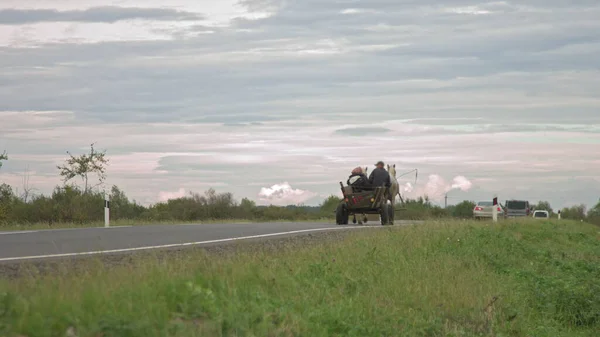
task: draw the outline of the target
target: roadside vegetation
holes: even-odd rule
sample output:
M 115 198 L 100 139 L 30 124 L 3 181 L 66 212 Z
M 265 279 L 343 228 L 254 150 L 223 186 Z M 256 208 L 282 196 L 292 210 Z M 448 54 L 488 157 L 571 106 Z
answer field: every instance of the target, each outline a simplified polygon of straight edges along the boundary
M 23 184 L 19 187 L 0 183 L 0 227 L 4 229 L 80 227 L 85 226 L 102 226 L 104 221 L 104 196 L 99 188 L 104 185 L 106 178 L 106 166 L 110 163 L 104 151 L 97 151 L 92 143 L 89 152 L 77 156 L 70 153 L 63 165 L 57 166 L 58 172 L 63 181 L 63 186 L 57 186 L 50 195 L 39 194 L 30 184 L 27 172 L 23 175 Z M 134 200 L 129 199 L 123 190 L 116 186 L 110 187 L 110 215 L 111 223 L 117 225 L 132 225 L 165 223 L 247 221 L 334 221 L 334 211 L 342 195 L 332 195 L 319 206 L 259 206 L 247 197 L 237 201 L 232 193 L 220 193 L 212 189 L 202 193 L 191 193 L 184 197 L 148 206 L 141 205 Z M 464 201 L 446 208 L 435 205 L 426 197 L 406 200 L 403 210 L 396 212 L 396 219 L 415 220 L 458 218 L 463 219 L 472 218 L 475 203 L 471 201 Z M 600 225 L 600 202 L 588 212 L 584 205 L 563 209 L 562 214 L 563 219 L 583 220 Z M 556 218 L 554 211 L 548 202 L 541 201 L 534 208 L 547 210 Z M 0 155 L 0 168 L 3 160 L 8 160 L 8 154 L 3 151 Z
M 317 242 L 273 250 L 265 245 L 246 249 L 242 243 L 231 254 L 215 255 L 196 250 L 164 257 L 160 253 L 134 256 L 132 263 L 125 266 L 106 266 L 94 259 L 86 260 L 84 270 L 67 270 L 43 276 L 31 271 L 30 276 L 0 282 L 0 336 L 44 337 L 49 336 L 322 336 L 532 336 L 540 337 L 597 336 L 600 326 L 600 237 L 597 227 L 577 221 L 527 220 L 489 224 L 473 221 L 431 221 L 425 225 L 383 228 L 351 233 L 341 239 Z

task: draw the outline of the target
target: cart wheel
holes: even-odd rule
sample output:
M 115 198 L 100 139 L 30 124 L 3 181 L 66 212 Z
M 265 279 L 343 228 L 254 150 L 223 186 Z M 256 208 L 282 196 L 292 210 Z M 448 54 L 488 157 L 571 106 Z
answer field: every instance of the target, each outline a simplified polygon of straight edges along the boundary
M 393 225 L 394 223 L 394 209 L 392 205 L 390 203 L 388 206 L 387 204 L 388 212 L 388 220 L 390 225 Z
M 381 208 L 380 213 L 381 225 L 384 226 L 388 224 L 389 220 L 388 212 L 388 208 L 387 205 L 383 205 Z
M 344 203 L 341 203 L 337 206 L 336 211 L 336 224 L 339 225 L 346 225 L 348 224 L 349 216 L 348 211 Z

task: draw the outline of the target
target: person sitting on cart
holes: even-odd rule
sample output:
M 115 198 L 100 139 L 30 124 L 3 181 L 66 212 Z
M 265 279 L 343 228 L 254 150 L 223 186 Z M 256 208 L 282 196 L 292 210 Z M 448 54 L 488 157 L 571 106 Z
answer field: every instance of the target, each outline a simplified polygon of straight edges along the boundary
M 347 185 L 352 186 L 355 192 L 361 192 L 372 187 L 367 176 L 363 172 L 362 167 L 357 167 L 352 170 L 351 174 L 347 181 Z
M 380 161 L 375 165 L 376 167 L 371 173 L 369 177 L 369 183 L 375 187 L 384 187 L 391 188 L 391 179 L 388 171 L 384 169 L 384 161 Z

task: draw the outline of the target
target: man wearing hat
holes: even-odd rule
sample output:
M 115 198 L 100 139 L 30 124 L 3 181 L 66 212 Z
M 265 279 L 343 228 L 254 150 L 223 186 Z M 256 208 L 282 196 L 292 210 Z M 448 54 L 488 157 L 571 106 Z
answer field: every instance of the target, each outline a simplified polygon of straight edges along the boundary
M 384 161 L 380 161 L 375 164 L 376 168 L 372 171 L 369 177 L 369 182 L 375 187 L 383 186 L 387 187 L 391 187 L 391 179 L 388 171 L 384 169 Z

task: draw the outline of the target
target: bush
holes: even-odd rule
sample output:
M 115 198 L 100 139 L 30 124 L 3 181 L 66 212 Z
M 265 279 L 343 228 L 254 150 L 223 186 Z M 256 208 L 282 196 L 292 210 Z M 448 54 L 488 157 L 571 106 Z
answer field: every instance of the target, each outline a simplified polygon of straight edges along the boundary
M 191 193 L 187 196 L 159 203 L 146 207 L 130 200 L 117 186 L 113 186 L 110 193 L 111 209 L 111 220 L 168 221 L 208 221 L 234 219 L 239 219 L 263 221 L 284 220 L 316 220 L 324 218 L 332 218 L 334 212 L 329 212 L 331 205 L 339 203 L 339 198 L 332 196 L 322 206 L 288 206 L 284 207 L 276 206 L 258 206 L 251 200 L 245 198 L 238 204 L 231 193 L 217 193 L 214 189 L 210 189 L 203 194 Z M 83 224 L 95 222 L 102 222 L 104 218 L 104 196 L 102 192 L 96 191 L 85 192 L 77 187 L 69 185 L 55 188 L 51 195 L 37 195 L 26 202 L 17 197 L 9 185 L 4 184 L 0 186 L 0 224 L 18 225 L 23 224 L 44 223 L 50 226 L 56 223 L 62 223 Z
M 591 209 L 589 211 L 587 215 L 587 221 L 590 223 L 600 226 L 600 199 L 599 202 Z
M 404 205 L 404 209 L 401 211 L 397 211 L 395 217 L 396 219 L 415 220 L 436 219 L 449 217 L 450 213 L 447 209 L 434 205 L 431 203 L 428 197 L 420 197 L 416 199 L 406 199 Z
M 337 195 L 331 195 L 318 206 L 257 206 L 254 201 L 244 198 L 238 204 L 232 193 L 218 193 L 212 188 L 202 194 L 192 193 L 180 198 L 158 203 L 147 207 L 139 204 L 134 200 L 130 200 L 124 192 L 115 185 L 110 189 L 111 213 L 111 220 L 136 220 L 141 222 L 206 221 L 215 221 L 233 219 L 256 221 L 307 221 L 324 219 L 333 220 L 335 209 L 341 200 Z M 0 187 L 0 224 L 9 225 L 24 225 L 36 223 L 42 223 L 52 226 L 58 223 L 68 223 L 81 225 L 102 222 L 104 218 L 104 194 L 98 191 L 85 191 L 75 186 L 69 185 L 56 187 L 50 195 L 37 195 L 25 201 L 15 195 L 11 186 L 3 183 Z M 396 203 L 396 220 L 422 220 L 448 218 L 471 218 L 474 205 L 473 201 L 464 201 L 456 205 L 445 208 L 432 204 L 428 197 L 420 197 L 416 199 L 406 199 L 404 204 Z M 587 213 L 584 204 L 561 210 L 564 219 L 585 220 L 600 225 L 600 202 Z

